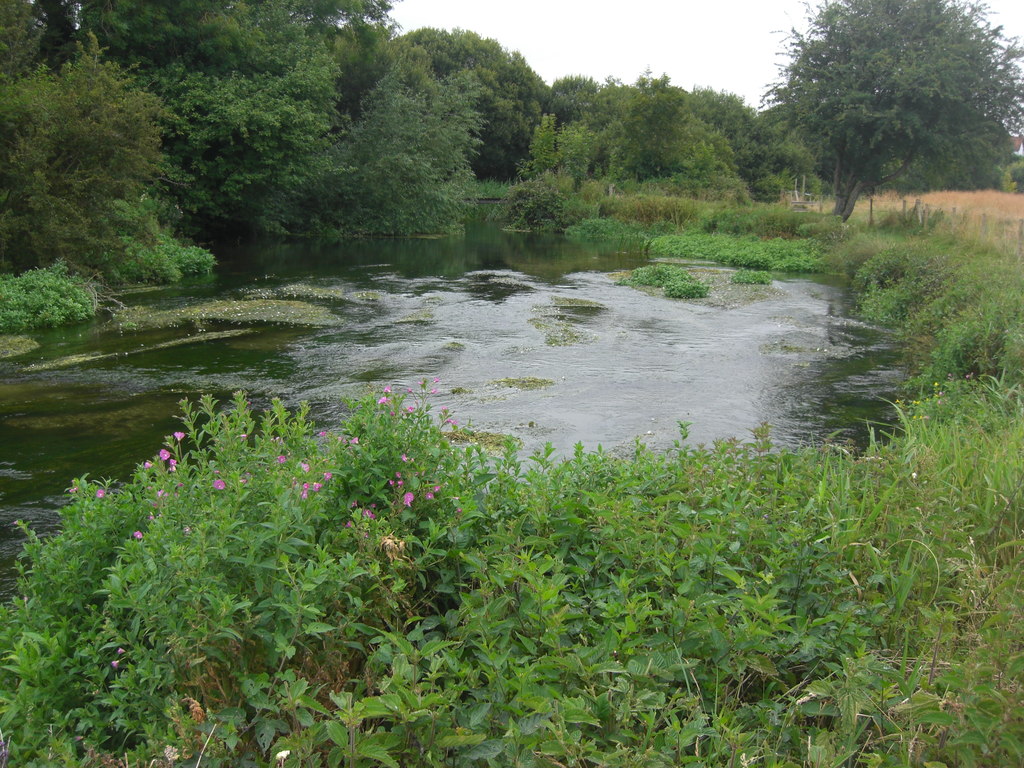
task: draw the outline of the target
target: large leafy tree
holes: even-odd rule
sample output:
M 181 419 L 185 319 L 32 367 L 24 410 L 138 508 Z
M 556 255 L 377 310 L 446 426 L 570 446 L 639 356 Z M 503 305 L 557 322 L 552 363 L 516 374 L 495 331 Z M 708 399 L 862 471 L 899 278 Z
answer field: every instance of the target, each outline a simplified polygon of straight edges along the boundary
M 41 68 L 18 77 L 0 76 L 0 261 L 17 269 L 44 266 L 60 258 L 84 272 L 99 268 L 125 250 L 123 236 L 132 223 L 126 211 L 156 179 L 160 164 L 159 101 L 151 94 L 138 90 L 119 67 L 101 59 L 94 40 L 56 74 Z
M 793 31 L 790 42 L 790 61 L 783 80 L 772 92 L 773 99 L 810 141 L 818 144 L 829 167 L 835 199 L 834 213 L 848 219 L 861 193 L 901 177 L 919 160 L 941 161 L 976 143 L 996 145 L 1021 118 L 1024 83 L 1019 64 L 1024 53 L 1015 42 L 1004 39 L 1001 28 L 989 25 L 983 5 L 955 0 L 831 0 L 820 7 L 805 32 Z
M 440 80 L 465 72 L 476 81 L 478 94 L 475 106 L 483 121 L 480 133 L 481 145 L 472 169 L 481 178 L 509 179 L 514 177 L 522 163 L 527 160 L 534 128 L 539 124 L 542 115 L 541 108 L 547 97 L 548 86 L 529 66 L 520 53 L 505 51 L 498 42 L 464 30 L 446 31 L 426 28 L 414 31 L 400 38 L 397 43 L 426 58 L 425 65 Z

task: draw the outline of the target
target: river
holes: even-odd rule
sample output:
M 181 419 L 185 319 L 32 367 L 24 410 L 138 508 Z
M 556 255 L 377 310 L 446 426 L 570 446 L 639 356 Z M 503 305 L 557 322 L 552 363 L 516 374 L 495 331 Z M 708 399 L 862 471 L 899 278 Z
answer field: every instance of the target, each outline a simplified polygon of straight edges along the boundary
M 769 421 L 776 446 L 794 446 L 833 438 L 863 441 L 868 421 L 886 421 L 899 374 L 887 335 L 852 318 L 850 294 L 837 278 L 777 275 L 771 288 L 744 298 L 742 291 L 722 301 L 674 301 L 616 284 L 608 274 L 647 263 L 644 255 L 607 246 L 575 243 L 558 236 L 508 233 L 486 224 L 471 224 L 464 237 L 356 241 L 336 245 L 263 243 L 220 249 L 217 277 L 199 284 L 129 292 L 120 298 L 139 313 L 131 324 L 102 318 L 90 324 L 36 334 L 37 350 L 0 361 L 0 594 L 11 593 L 13 563 L 24 541 L 14 522 L 21 519 L 43 534 L 57 529 L 64 490 L 75 476 L 119 478 L 154 453 L 177 425 L 178 402 L 208 391 L 223 399 L 242 388 L 258 407 L 276 396 L 293 405 L 307 400 L 320 423 L 335 424 L 344 414 L 342 398 L 389 384 L 411 385 L 425 377 L 440 379 L 434 405 L 449 407 L 459 421 L 479 430 L 514 435 L 528 453 L 550 443 L 563 455 L 580 442 L 587 449 L 627 450 L 638 437 L 656 449 L 670 447 L 679 437 L 679 421 L 689 422 L 689 444 L 749 436 L 752 429 Z M 299 315 L 270 316 L 275 322 L 225 317 L 225 300 L 265 301 Z M 185 325 L 149 327 L 150 320 L 206 303 L 218 311 L 194 313 Z

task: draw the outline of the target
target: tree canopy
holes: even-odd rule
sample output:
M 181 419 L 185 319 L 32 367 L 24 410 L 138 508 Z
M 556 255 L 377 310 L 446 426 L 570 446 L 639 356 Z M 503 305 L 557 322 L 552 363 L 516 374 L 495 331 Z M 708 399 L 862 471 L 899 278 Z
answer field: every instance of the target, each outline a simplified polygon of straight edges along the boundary
M 984 6 L 957 0 L 829 0 L 818 9 L 805 32 L 792 32 L 784 80 L 773 90 L 772 99 L 809 140 L 820 148 L 829 167 L 836 202 L 834 213 L 848 219 L 860 194 L 902 176 L 917 162 L 951 158 L 968 147 L 1004 145 L 1007 131 L 1020 124 L 1024 83 L 1019 64 L 1024 53 L 1015 41 L 1003 39 L 1002 28 L 989 25 Z

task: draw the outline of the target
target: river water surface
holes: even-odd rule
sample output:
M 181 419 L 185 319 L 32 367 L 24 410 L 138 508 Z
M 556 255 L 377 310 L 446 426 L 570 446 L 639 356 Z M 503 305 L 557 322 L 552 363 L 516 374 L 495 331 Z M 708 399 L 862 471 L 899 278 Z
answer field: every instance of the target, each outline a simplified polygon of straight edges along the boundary
M 899 375 L 884 333 L 853 320 L 848 292 L 835 278 L 777 276 L 772 289 L 744 297 L 743 291 L 720 301 L 674 301 L 616 284 L 609 274 L 648 262 L 644 255 L 547 236 L 515 234 L 477 223 L 463 237 L 353 242 L 338 245 L 260 244 L 221 250 L 217 278 L 203 284 L 128 293 L 121 300 L 143 310 L 134 323 L 110 320 L 39 334 L 36 351 L 0 361 L 0 594 L 11 592 L 11 568 L 23 541 L 13 522 L 23 520 L 39 532 L 53 532 L 69 480 L 80 475 L 116 479 L 153 454 L 176 427 L 179 400 L 207 392 L 225 398 L 238 389 L 247 391 L 257 407 L 278 396 L 291 405 L 307 400 L 317 420 L 331 426 L 343 416 L 342 398 L 389 384 L 413 386 L 424 377 L 441 379 L 433 402 L 475 429 L 514 435 L 528 453 L 550 443 L 564 455 L 580 442 L 586 449 L 627 450 L 638 437 L 657 449 L 679 440 L 679 421 L 689 422 L 689 444 L 750 435 L 750 430 L 769 421 L 775 445 L 792 446 L 833 438 L 863 440 L 867 421 L 884 421 Z M 146 328 L 157 313 L 224 299 L 289 301 L 318 312 L 307 324 L 198 318 L 177 327 Z M 537 389 L 513 386 L 503 380 L 530 378 L 551 382 Z

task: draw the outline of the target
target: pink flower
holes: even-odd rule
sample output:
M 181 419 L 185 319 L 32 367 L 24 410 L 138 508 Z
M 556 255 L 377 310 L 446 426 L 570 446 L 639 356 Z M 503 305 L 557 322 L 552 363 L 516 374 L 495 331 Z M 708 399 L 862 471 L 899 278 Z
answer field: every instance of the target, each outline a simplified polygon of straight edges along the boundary
M 185 433 L 178 431 L 177 431 L 173 433 L 173 437 L 178 441 L 182 440 L 185 436 Z
M 320 491 L 323 486 L 319 483 L 318 482 L 314 482 L 312 486 L 312 490 L 316 492 L 316 491 Z
M 300 466 L 303 472 L 308 472 L 310 468 L 310 466 L 308 463 L 302 462 Z
M 328 433 L 325 431 L 320 431 L 318 434 L 319 437 L 326 437 Z
M 145 461 L 143 465 L 145 469 L 149 469 L 153 466 L 152 462 L 148 461 Z
M 169 471 L 173 472 L 177 470 L 176 469 L 177 462 L 176 460 L 172 458 L 173 459 L 169 459 L 168 464 Z
M 367 518 L 373 520 L 371 519 L 376 519 L 376 515 L 371 511 L 369 510 L 363 510 L 363 515 Z
M 213 487 L 218 490 L 222 490 L 226 488 L 226 482 L 222 479 L 218 478 L 213 481 Z
M 325 481 L 327 481 L 331 480 L 333 476 L 331 472 L 324 472 L 323 475 Z
M 433 379 L 433 383 L 435 383 L 435 384 L 440 382 L 440 380 L 438 377 L 434 377 Z
M 391 385 L 386 385 L 383 391 L 386 393 L 391 393 L 392 389 Z
M 382 396 L 379 400 L 378 398 L 377 404 L 386 404 L 390 402 L 388 397 L 386 396 Z
M 277 458 L 277 462 L 280 464 L 286 463 L 287 459 L 284 455 L 280 455 Z
M 239 435 L 239 439 L 244 440 L 246 440 L 248 436 L 249 435 L 242 433 L 244 434 Z
M 120 655 L 125 653 L 125 649 L 121 648 L 123 647 L 118 647 L 116 652 Z
M 403 505 L 410 508 L 415 497 L 412 492 L 406 492 L 403 497 Z
M 97 498 L 102 498 L 104 497 L 106 493 L 105 489 L 101 488 L 98 488 L 100 489 L 97 489 L 95 494 Z
M 158 498 L 167 495 L 166 491 L 162 489 L 159 489 L 156 494 Z
M 159 452 L 159 458 L 162 460 L 167 461 L 171 456 L 170 452 L 166 449 L 162 448 Z
M 410 405 L 406 407 L 406 412 L 410 413 L 414 412 L 416 406 Z
M 408 462 L 409 460 L 406 454 L 403 453 L 401 456 L 401 460 L 404 462 Z
M 138 540 L 141 540 L 143 537 L 143 533 L 137 530 L 133 533 L 133 537 Z
M 359 441 L 358 437 L 353 437 L 350 442 L 350 444 L 355 445 L 359 444 Z
M 110 662 L 111 666 L 114 670 L 117 670 L 119 666 L 119 662 L 118 660 L 114 660 Z
M 434 499 L 434 495 L 432 492 L 428 492 L 426 493 L 426 497 L 429 501 L 429 499 Z

